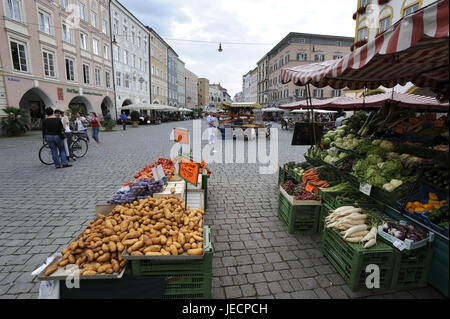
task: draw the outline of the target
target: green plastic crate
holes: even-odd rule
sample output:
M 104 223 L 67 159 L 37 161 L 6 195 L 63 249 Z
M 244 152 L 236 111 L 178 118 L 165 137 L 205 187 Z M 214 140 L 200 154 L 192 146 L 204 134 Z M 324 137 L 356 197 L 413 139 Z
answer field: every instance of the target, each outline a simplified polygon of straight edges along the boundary
M 341 275 L 349 287 L 352 291 L 369 290 L 366 286 L 366 279 L 369 274 L 366 271 L 366 267 L 371 264 L 378 265 L 380 270 L 380 288 L 388 290 L 391 286 L 396 256 L 393 248 L 381 242 L 377 242 L 376 246 L 372 247 L 368 249 L 364 249 L 361 244 L 355 243 L 350 243 L 344 240 L 337 231 L 330 229 L 324 229 L 322 240 L 322 251 L 324 255 Z
M 285 183 L 285 177 L 286 173 L 284 169 L 281 167 L 279 168 L 278 181 L 278 185 L 281 185 Z
M 206 211 L 207 207 L 207 202 L 208 186 L 208 180 L 209 178 L 206 172 L 204 171 L 202 175 L 202 188 L 204 191 L 204 208 Z
M 321 208 L 320 211 L 319 222 L 318 231 L 319 235 L 323 235 L 324 228 L 326 223 L 325 222 L 325 217 L 329 215 L 329 211 L 334 209 L 336 208 L 331 206 L 331 205 L 322 202 Z
M 279 218 L 283 221 L 287 228 L 289 234 L 308 234 L 317 233 L 318 226 L 319 220 L 320 209 L 320 205 L 313 206 L 311 205 L 305 205 L 297 206 L 293 205 L 285 198 L 281 192 L 279 194 L 279 201 L 278 214 Z
M 391 288 L 395 289 L 398 288 L 414 288 L 425 287 L 428 281 L 428 277 L 430 272 L 433 255 L 433 247 L 427 247 L 411 250 L 395 251 L 396 255 L 396 261 L 393 275 Z
M 131 272 L 134 276 L 157 277 L 166 277 L 166 285 L 162 299 L 211 299 L 212 271 L 212 266 L 213 250 L 211 240 L 205 245 L 205 251 L 203 259 L 171 261 L 163 260 L 159 261 L 155 260 L 132 260 L 129 262 L 131 266 Z M 205 226 L 206 230 L 210 235 L 206 237 L 211 239 L 211 230 L 209 226 Z

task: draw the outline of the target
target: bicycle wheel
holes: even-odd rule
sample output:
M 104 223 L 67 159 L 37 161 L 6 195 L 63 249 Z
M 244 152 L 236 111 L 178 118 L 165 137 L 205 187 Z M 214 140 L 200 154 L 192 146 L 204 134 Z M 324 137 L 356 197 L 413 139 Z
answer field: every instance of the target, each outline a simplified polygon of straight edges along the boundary
M 42 163 L 46 165 L 50 165 L 54 164 L 54 162 L 52 154 L 50 147 L 46 144 L 44 144 L 41 148 L 39 152 L 39 158 Z
M 72 153 L 75 157 L 80 158 L 84 157 L 86 154 L 88 150 L 88 145 L 87 141 L 81 138 L 72 143 L 71 147 Z

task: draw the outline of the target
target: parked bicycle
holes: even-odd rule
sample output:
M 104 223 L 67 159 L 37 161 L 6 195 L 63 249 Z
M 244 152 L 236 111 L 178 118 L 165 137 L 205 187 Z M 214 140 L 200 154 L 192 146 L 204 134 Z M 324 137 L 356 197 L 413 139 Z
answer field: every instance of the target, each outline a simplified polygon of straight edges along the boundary
M 72 132 L 72 142 L 69 147 L 69 151 L 77 158 L 82 158 L 87 154 L 88 150 L 88 144 L 87 140 L 80 135 L 84 135 L 87 133 Z M 54 164 L 51 149 L 45 141 L 39 152 L 39 158 L 42 163 L 46 165 L 50 165 Z

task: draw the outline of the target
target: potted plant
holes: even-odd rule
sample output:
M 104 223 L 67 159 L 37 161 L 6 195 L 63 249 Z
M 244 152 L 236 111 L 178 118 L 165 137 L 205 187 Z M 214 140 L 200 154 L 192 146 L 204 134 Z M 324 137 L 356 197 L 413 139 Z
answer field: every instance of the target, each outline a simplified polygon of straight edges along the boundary
M 107 131 L 112 131 L 114 128 L 116 124 L 114 120 L 110 117 L 106 117 L 102 122 L 102 126 L 106 128 L 104 129 Z
M 11 107 L 7 107 L 3 109 L 6 116 L 1 118 L 1 126 L 8 136 L 19 136 L 23 134 L 30 129 L 30 119 L 27 111 L 21 108 Z
M 139 112 L 135 111 L 132 111 L 130 115 L 133 126 L 133 127 L 137 128 L 138 127 L 139 117 Z

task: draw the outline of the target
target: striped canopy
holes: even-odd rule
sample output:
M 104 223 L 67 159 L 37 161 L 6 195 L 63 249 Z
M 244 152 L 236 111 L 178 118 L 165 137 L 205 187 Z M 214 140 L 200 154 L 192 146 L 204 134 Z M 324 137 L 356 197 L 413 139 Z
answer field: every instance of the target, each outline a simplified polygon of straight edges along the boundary
M 449 103 L 440 103 L 433 97 L 395 92 L 388 92 L 359 98 L 345 97 L 345 96 L 320 100 L 312 99 L 312 108 L 317 109 L 347 110 L 375 108 L 380 107 L 387 101 L 392 100 L 398 102 L 398 106 L 412 108 L 419 110 L 424 110 L 440 112 L 449 112 Z M 293 109 L 308 108 L 306 100 L 281 105 L 280 108 L 285 109 Z
M 347 87 L 353 90 L 366 88 L 374 89 L 380 86 L 391 88 L 398 84 L 403 85 L 410 82 L 419 87 L 428 87 L 439 95 L 448 98 L 449 92 L 449 0 L 440 0 L 407 16 L 376 37 L 377 38 L 340 59 L 300 66 L 283 68 L 281 72 L 282 83 L 287 83 L 291 81 L 300 87 L 309 83 L 316 87 L 330 86 L 336 89 L 341 89 Z
M 262 107 L 258 104 L 253 102 L 235 102 L 233 103 L 223 103 L 223 106 L 226 107 L 244 108 L 260 108 Z

